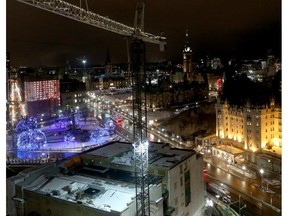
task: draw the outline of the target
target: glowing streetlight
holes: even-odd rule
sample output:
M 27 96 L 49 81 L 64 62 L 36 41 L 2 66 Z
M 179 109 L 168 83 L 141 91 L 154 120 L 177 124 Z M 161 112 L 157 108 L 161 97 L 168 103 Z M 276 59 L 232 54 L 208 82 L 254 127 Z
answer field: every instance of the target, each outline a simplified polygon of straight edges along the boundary
M 87 61 L 86 59 L 83 59 L 82 62 L 84 66 L 84 70 L 85 69 L 85 65 Z
M 261 168 L 260 170 L 261 178 L 261 189 L 263 186 L 263 179 L 264 169 Z
M 242 167 L 243 171 L 243 175 L 245 176 L 246 174 L 245 170 L 246 172 L 246 166 L 244 166 Z

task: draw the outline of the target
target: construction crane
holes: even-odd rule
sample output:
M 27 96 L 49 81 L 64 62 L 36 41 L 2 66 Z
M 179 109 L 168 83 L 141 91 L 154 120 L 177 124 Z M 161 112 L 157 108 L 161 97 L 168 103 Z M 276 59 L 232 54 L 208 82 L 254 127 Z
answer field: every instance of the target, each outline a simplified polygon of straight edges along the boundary
M 135 169 L 136 203 L 136 211 L 137 215 L 142 216 L 150 215 L 149 187 L 148 168 L 148 151 L 147 128 L 147 117 L 146 94 L 146 73 L 144 69 L 145 57 L 145 42 L 152 43 L 160 45 L 160 49 L 162 52 L 165 48 L 166 42 L 166 38 L 162 36 L 158 36 L 145 32 L 144 31 L 144 3 L 137 3 L 134 24 L 133 28 L 108 18 L 94 13 L 88 10 L 88 5 L 86 0 L 86 10 L 81 7 L 81 0 L 80 1 L 80 7 L 71 4 L 61 0 L 17 0 L 17 1 L 45 10 L 74 20 L 100 28 L 122 35 L 129 39 L 130 57 L 128 53 L 129 69 L 131 65 L 133 97 L 133 138 Z

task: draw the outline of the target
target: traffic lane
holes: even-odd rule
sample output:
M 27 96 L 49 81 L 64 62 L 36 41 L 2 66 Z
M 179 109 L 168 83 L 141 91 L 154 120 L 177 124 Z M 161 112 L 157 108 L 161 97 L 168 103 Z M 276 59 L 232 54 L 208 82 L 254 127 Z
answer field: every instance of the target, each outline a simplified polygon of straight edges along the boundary
M 228 188 L 225 185 L 221 186 L 218 181 L 213 178 L 212 178 L 207 175 L 205 179 L 206 182 L 210 184 L 211 183 L 216 183 L 214 184 L 219 185 L 220 188 L 224 188 L 229 191 L 223 196 L 229 195 L 231 198 L 230 207 L 234 209 L 237 213 L 241 207 L 242 209 L 241 211 L 244 215 L 255 216 L 261 216 L 262 214 L 262 209 L 261 205 L 259 206 L 252 202 L 252 203 L 242 198 L 244 197 L 240 195 L 236 192 L 232 191 Z M 245 204 L 247 206 L 244 208 L 242 208 Z M 240 208 L 239 207 L 239 199 L 240 201 Z M 209 187 L 208 185 L 207 187 Z M 220 198 L 221 200 L 221 197 Z
M 117 133 L 117 134 L 123 138 L 127 141 L 132 141 L 133 139 L 133 134 L 129 131 L 128 131 L 120 126 L 118 125 L 117 124 L 115 128 Z
M 269 194 L 256 187 L 253 184 L 253 180 L 251 183 L 244 181 L 241 179 L 224 171 L 217 167 L 210 165 L 212 164 L 208 164 L 206 165 L 208 174 L 219 180 L 219 181 L 236 190 L 248 195 L 251 195 L 270 204 L 271 202 L 271 194 Z M 276 196 L 272 196 L 272 204 L 277 208 L 281 209 L 281 197 Z
M 272 216 L 278 216 L 281 214 L 266 206 L 261 204 L 261 203 L 254 200 L 247 196 L 243 195 L 240 194 L 240 200 L 241 208 L 245 205 L 247 206 L 241 210 L 242 215 L 255 216 L 267 215 Z M 237 212 L 239 212 L 239 193 L 235 190 L 232 189 L 223 184 L 223 186 L 220 185 L 219 181 L 212 177 L 207 174 L 204 174 L 204 176 L 205 182 L 210 183 L 214 183 L 220 187 L 221 188 L 225 188 L 230 193 L 225 193 L 230 196 L 232 201 L 231 203 L 237 203 L 235 204 L 231 204 L 231 207 Z

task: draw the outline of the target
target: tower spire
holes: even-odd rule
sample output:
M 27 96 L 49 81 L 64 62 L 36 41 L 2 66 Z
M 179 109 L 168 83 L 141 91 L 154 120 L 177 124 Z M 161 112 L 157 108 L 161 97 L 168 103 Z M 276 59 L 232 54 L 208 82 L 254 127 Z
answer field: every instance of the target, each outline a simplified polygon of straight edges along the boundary
M 188 29 L 186 29 L 185 40 L 185 47 L 186 49 L 189 45 L 189 38 Z
M 185 44 L 183 52 L 182 51 L 183 57 L 183 64 L 184 80 L 188 81 L 190 82 L 194 80 L 194 75 L 192 69 L 192 50 L 189 45 L 189 38 L 188 29 L 186 29 L 185 40 Z
M 189 45 L 189 38 L 188 29 L 186 29 L 185 40 L 185 44 L 183 52 L 192 52 L 192 50 Z

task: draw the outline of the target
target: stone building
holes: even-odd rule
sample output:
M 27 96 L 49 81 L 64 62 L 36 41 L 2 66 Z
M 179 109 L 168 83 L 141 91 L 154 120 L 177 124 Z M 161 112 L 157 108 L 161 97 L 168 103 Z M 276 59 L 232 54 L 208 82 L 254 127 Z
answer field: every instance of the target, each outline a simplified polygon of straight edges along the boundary
M 282 148 L 282 116 L 281 107 L 276 105 L 274 99 L 272 99 L 269 105 L 257 106 L 253 106 L 248 103 L 242 107 L 231 105 L 226 101 L 222 104 L 219 99 L 216 105 L 216 134 L 219 138 L 219 142 L 232 144 L 234 146 L 247 151 L 254 152 L 260 151 L 264 149 L 278 148 Z

